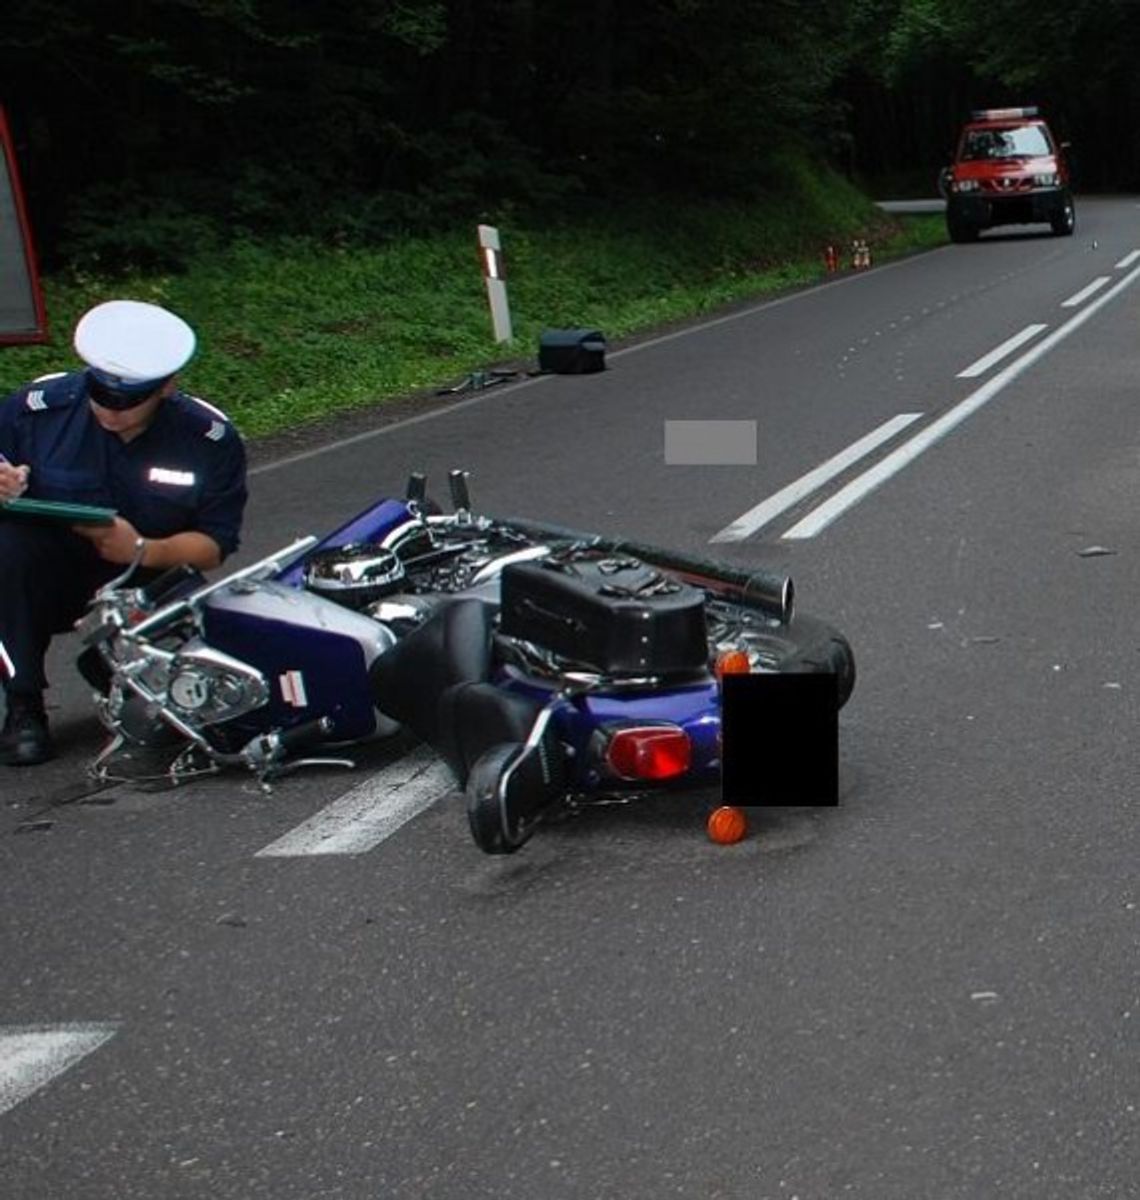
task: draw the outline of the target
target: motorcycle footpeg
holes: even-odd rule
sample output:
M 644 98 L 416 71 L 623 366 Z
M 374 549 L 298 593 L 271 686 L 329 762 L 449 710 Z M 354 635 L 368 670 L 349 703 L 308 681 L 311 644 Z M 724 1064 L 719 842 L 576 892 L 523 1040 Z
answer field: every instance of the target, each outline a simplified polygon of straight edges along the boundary
M 264 771 L 277 771 L 283 762 L 303 749 L 309 749 L 326 740 L 334 725 L 330 717 L 324 716 L 285 730 L 274 731 L 254 738 L 240 751 L 240 756 L 252 769 Z
M 547 734 L 533 744 L 505 743 L 491 748 L 478 759 L 472 768 L 466 786 L 467 813 L 473 838 L 480 849 L 489 854 L 507 854 L 515 852 L 531 837 L 542 818 L 564 798 L 565 790 L 561 747 L 553 736 Z

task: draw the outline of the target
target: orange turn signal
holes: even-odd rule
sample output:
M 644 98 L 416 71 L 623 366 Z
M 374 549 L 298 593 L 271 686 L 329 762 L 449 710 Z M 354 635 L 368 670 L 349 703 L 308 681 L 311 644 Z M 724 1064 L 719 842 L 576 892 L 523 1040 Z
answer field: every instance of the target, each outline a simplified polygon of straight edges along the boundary
M 738 649 L 730 649 L 720 653 L 715 662 L 714 670 L 718 679 L 728 674 L 746 674 L 750 672 L 751 666 L 749 656 L 745 651 Z

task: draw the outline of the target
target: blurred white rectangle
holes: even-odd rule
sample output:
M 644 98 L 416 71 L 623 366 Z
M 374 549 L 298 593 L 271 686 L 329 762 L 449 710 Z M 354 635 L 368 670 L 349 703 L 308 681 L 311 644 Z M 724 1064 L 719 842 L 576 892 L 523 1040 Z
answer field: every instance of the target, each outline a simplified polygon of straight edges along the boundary
M 753 420 L 666 420 L 665 425 L 665 464 L 670 465 L 757 465 L 757 422 Z

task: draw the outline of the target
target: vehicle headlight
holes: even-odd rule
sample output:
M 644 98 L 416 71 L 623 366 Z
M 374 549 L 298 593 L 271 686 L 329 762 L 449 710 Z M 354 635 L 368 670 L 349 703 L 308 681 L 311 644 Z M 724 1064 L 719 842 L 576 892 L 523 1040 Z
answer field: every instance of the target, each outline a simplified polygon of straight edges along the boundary
M 1060 182 L 1056 172 L 1046 172 L 1033 175 L 1033 181 L 1036 186 L 1043 187 L 1051 187 L 1055 186 Z
M 977 180 L 969 179 L 952 182 L 951 187 L 953 191 L 960 193 L 967 193 L 979 190 L 979 184 Z
M 209 647 L 200 646 L 180 651 L 171 661 L 165 691 L 165 702 L 181 719 L 199 730 L 208 725 L 232 719 L 267 703 L 268 689 L 265 679 L 255 668 Z
M 210 701 L 212 690 L 211 679 L 202 671 L 191 668 L 181 670 L 169 680 L 168 697 L 173 705 L 187 713 L 202 709 Z

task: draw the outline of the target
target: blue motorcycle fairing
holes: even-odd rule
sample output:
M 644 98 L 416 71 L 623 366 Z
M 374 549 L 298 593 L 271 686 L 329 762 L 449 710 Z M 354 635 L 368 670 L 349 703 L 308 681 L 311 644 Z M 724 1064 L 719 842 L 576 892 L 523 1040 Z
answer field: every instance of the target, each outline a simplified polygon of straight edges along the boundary
M 264 583 L 256 591 L 222 593 L 212 596 L 202 612 L 206 643 L 243 661 L 250 661 L 250 646 L 258 647 L 255 664 L 267 679 L 270 696 L 267 706 L 232 722 L 235 731 L 263 732 L 266 726 L 288 728 L 327 714 L 334 721 L 330 741 L 358 740 L 395 732 L 398 726 L 377 712 L 372 701 L 367 671 L 376 658 L 396 641 L 386 626 L 322 597 L 274 583 Z

